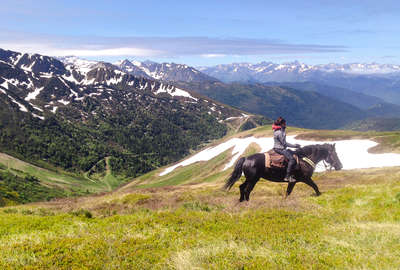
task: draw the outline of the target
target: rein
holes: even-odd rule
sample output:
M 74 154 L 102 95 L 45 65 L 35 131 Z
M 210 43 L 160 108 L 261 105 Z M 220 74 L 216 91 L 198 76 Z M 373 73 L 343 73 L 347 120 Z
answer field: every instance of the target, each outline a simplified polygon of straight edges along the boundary
M 308 164 L 314 169 L 316 168 L 316 164 L 310 159 L 306 157 L 303 157 L 302 160 L 306 162 Z

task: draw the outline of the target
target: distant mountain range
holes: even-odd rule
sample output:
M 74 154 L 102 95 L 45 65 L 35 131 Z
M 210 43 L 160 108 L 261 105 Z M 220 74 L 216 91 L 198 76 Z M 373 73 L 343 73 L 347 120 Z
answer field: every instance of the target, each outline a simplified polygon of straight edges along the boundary
M 258 83 L 281 82 L 313 82 L 325 85 L 343 88 L 368 95 L 378 97 L 388 102 L 400 105 L 400 65 L 378 64 L 361 64 L 357 63 L 351 64 L 344 64 L 308 65 L 297 62 L 282 64 L 277 64 L 269 62 L 262 62 L 258 64 L 240 63 L 212 66 L 214 67 L 203 67 L 197 68 L 201 71 L 224 82 L 243 82 Z
M 197 83 L 205 83 L 221 81 L 227 83 L 231 82 L 248 83 L 264 83 L 271 85 L 278 83 L 302 83 L 304 88 L 304 84 L 311 83 L 315 85 L 322 85 L 325 89 L 318 92 L 324 95 L 335 98 L 333 95 L 343 96 L 343 92 L 338 89 L 343 89 L 348 93 L 353 92 L 353 100 L 348 99 L 344 101 L 356 106 L 360 102 L 355 93 L 361 94 L 358 97 L 362 99 L 374 97 L 378 98 L 380 102 L 373 102 L 371 105 L 382 102 L 390 103 L 400 105 L 400 65 L 386 64 L 363 64 L 359 63 L 347 64 L 308 65 L 297 61 L 290 63 L 282 64 L 278 64 L 270 62 L 262 62 L 258 64 L 240 63 L 195 68 L 184 64 L 166 63 L 157 63 L 150 61 L 141 62 L 133 60 L 124 60 L 115 63 L 121 70 L 132 75 L 172 83 L 176 82 Z M 80 60 L 84 67 L 90 63 L 84 63 Z
M 295 61 L 295 62 L 279 64 L 270 62 L 262 62 L 257 64 L 243 63 L 238 63 L 226 64 L 208 67 L 199 67 L 198 70 L 227 82 L 238 81 L 255 81 L 262 82 L 273 81 L 282 82 L 297 81 L 301 79 L 308 79 L 320 73 L 340 73 L 356 75 L 378 75 L 385 76 L 400 73 L 400 65 L 386 64 L 378 64 L 374 63 L 368 64 L 357 63 L 347 64 L 337 64 L 333 63 L 329 64 L 313 65 L 309 65 Z

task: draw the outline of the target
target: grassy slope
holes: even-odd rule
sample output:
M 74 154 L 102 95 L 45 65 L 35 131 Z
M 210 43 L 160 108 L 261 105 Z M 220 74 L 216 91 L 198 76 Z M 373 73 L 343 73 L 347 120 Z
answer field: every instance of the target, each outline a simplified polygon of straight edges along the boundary
M 119 179 L 117 182 L 109 169 L 106 175 L 101 181 L 95 181 L 95 180 L 83 177 L 79 177 L 75 175 L 70 175 L 66 173 L 52 171 L 44 169 L 20 160 L 6 154 L 0 152 L 0 164 L 2 164 L 2 168 L 7 170 L 14 174 L 21 176 L 30 175 L 34 176 L 40 180 L 43 185 L 50 187 L 56 187 L 72 191 L 96 193 L 108 190 L 117 186 L 115 182 L 121 183 Z
M 199 163 L 177 170 L 163 177 L 157 177 L 159 170 L 143 176 L 113 193 L 5 208 L 0 210 L 0 268 L 61 269 L 81 268 L 124 269 L 236 269 L 240 268 L 251 269 L 394 269 L 400 265 L 400 167 L 332 172 L 316 174 L 315 179 L 324 195 L 314 198 L 312 189 L 302 184 L 297 185 L 289 199 L 282 199 L 287 185 L 262 181 L 256 186 L 249 203 L 238 204 L 238 182 L 228 194 L 220 189 L 230 171 L 216 173 L 229 156 L 228 151 L 208 162 Z M 334 133 L 343 137 L 376 137 L 384 143 L 380 149 L 392 147 L 398 149 L 398 133 L 351 133 L 338 131 Z M 243 133 L 239 136 L 255 135 L 260 136 L 271 134 L 268 126 Z M 334 134 L 328 130 L 315 133 L 308 133 L 307 137 L 330 139 Z M 246 154 L 258 151 L 257 146 L 252 145 Z M 290 134 L 304 131 L 291 128 Z

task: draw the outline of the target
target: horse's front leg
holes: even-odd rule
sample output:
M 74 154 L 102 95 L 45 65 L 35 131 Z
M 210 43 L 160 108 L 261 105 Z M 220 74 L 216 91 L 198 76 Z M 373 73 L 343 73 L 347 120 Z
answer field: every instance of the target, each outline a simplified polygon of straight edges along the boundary
M 321 194 L 319 190 L 317 185 L 315 183 L 311 178 L 309 178 L 305 180 L 304 183 L 312 187 L 316 193 L 317 196 L 320 196 Z
M 297 182 L 291 182 L 289 183 L 288 184 L 286 194 L 285 199 L 290 195 L 296 183 Z

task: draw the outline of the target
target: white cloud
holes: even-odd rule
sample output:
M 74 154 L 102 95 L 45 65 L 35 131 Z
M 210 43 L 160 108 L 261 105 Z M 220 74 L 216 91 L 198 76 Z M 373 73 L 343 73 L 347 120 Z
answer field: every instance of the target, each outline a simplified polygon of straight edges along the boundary
M 127 47 L 119 48 L 121 47 L 102 49 L 94 49 L 83 48 L 88 46 L 82 46 L 82 48 L 76 48 L 66 49 L 62 48 L 52 47 L 47 44 L 24 44 L 0 43 L 0 48 L 27 53 L 35 53 L 47 55 L 52 56 L 66 56 L 70 55 L 79 56 L 89 56 L 87 57 L 96 56 L 126 56 L 147 57 L 151 57 L 160 56 L 166 53 L 159 51 L 141 48 Z
M 206 58 L 215 58 L 224 57 L 227 55 L 223 54 L 202 54 L 201 57 Z
M 291 54 L 295 53 L 300 54 L 342 52 L 347 50 L 342 46 L 337 46 L 313 44 L 293 44 L 277 40 L 267 39 L 218 38 L 202 37 L 94 37 L 88 36 L 84 37 L 47 35 L 38 35 L 31 33 L 23 33 L 4 31 L 0 35 L 0 47 L 6 49 L 23 52 L 36 53 L 55 56 L 71 55 L 82 56 L 123 56 L 156 57 L 199 56 L 205 58 L 215 58 L 229 56 L 262 55 Z

